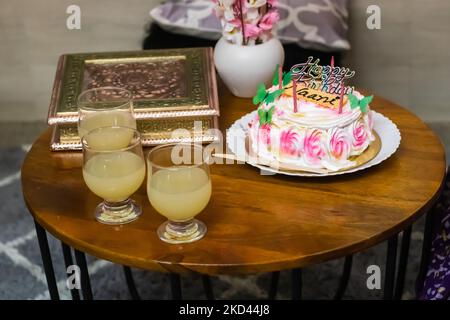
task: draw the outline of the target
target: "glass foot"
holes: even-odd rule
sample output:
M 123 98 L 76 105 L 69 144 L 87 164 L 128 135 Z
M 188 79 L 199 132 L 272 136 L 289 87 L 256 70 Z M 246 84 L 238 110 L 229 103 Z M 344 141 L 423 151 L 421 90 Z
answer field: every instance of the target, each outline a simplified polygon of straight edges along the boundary
M 175 244 L 190 243 L 199 240 L 204 237 L 207 231 L 206 225 L 202 222 L 196 219 L 191 220 L 186 222 L 179 222 L 167 221 L 158 227 L 157 234 L 161 240 L 168 243 Z
M 142 212 L 141 207 L 131 199 L 124 200 L 126 201 L 118 202 L 114 203 L 105 201 L 98 205 L 95 211 L 95 216 L 97 221 L 104 224 L 113 225 L 119 225 L 129 223 L 136 220 L 140 216 Z

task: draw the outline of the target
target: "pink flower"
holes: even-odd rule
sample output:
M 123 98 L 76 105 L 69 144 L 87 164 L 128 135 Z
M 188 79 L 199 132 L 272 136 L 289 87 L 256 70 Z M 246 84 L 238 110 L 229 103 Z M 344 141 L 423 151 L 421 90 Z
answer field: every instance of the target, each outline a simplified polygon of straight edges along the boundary
M 326 154 L 321 141 L 322 135 L 321 131 L 317 130 L 311 130 L 307 131 L 303 142 L 303 147 L 305 162 L 313 164 L 318 164 L 320 161 Z
M 300 140 L 298 134 L 290 129 L 286 130 L 288 131 L 284 131 L 281 133 L 280 142 L 280 146 L 281 152 L 286 154 L 293 155 L 299 155 L 300 151 L 301 151 Z
M 329 134 L 329 147 L 330 155 L 335 158 L 339 160 L 346 160 L 349 156 L 351 151 L 349 138 L 347 134 L 341 129 L 335 128 Z
M 271 129 L 270 125 L 266 123 L 266 124 L 263 125 L 259 127 L 258 136 L 258 140 L 259 142 L 264 144 L 269 145 L 271 141 L 271 135 L 270 137 Z
M 255 38 L 255 39 L 260 35 L 261 31 L 261 30 L 258 26 L 251 24 L 247 23 L 246 25 L 245 23 L 245 37 L 248 38 Z
M 279 18 L 279 13 L 276 11 L 270 11 L 262 17 L 259 23 L 259 27 L 263 30 L 268 31 L 268 30 L 272 30 L 273 26 L 278 22 Z
M 247 45 L 254 45 L 259 43 L 268 41 L 272 36 L 272 30 L 275 24 L 279 19 L 276 0 L 212 0 L 214 4 L 216 16 L 221 20 L 223 37 L 233 43 Z
M 366 126 L 361 122 L 355 122 L 352 126 L 352 144 L 355 149 L 360 149 L 364 146 L 365 146 L 368 139 L 368 135 L 367 133 Z

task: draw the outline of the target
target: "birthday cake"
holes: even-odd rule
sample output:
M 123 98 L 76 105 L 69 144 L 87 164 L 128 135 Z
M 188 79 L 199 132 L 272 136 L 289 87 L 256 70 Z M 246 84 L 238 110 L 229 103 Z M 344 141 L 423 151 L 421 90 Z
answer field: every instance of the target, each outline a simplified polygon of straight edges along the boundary
M 354 76 L 354 72 L 346 68 L 330 66 L 319 66 L 319 61 L 309 58 L 308 62 L 294 66 L 289 73 L 283 73 L 276 70 L 272 86 L 267 89 L 261 84 L 252 102 L 259 105 L 256 115 L 249 124 L 249 144 L 250 152 L 262 159 L 291 165 L 304 171 L 316 172 L 323 169 L 330 173 L 354 167 L 357 162 L 356 159 L 364 153 L 375 139 L 373 128 L 372 112 L 369 107 L 373 97 L 365 97 L 353 88 L 344 86 L 344 81 Z

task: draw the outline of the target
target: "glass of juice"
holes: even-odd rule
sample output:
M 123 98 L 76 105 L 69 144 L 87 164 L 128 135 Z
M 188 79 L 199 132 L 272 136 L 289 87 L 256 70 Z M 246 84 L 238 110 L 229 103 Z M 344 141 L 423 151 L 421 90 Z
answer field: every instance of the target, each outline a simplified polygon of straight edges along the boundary
M 89 189 L 95 194 L 105 200 L 98 205 L 95 211 L 95 216 L 98 221 L 105 224 L 115 225 L 128 223 L 137 219 L 141 213 L 141 207 L 129 198 L 141 185 L 145 177 L 145 171 L 146 171 L 140 135 L 138 131 L 134 129 L 125 127 L 102 127 L 93 130 L 84 135 L 82 139 L 83 155 L 83 177 Z M 108 141 L 120 140 L 122 136 L 130 137 L 127 144 L 119 149 L 117 146 L 111 146 Z
M 203 158 L 203 149 L 201 145 L 193 144 L 170 144 L 156 147 L 150 151 L 147 157 L 148 172 L 147 187 L 147 193 L 150 202 L 154 209 L 169 220 L 158 227 L 157 234 L 161 240 L 172 244 L 189 243 L 201 239 L 206 233 L 206 224 L 194 218 L 207 206 L 211 196 L 211 183 L 209 167 L 206 159 Z
M 79 118 L 78 123 L 78 131 L 80 138 L 94 129 L 102 127 L 115 126 L 127 127 L 136 129 L 136 121 L 134 117 L 133 108 L 132 96 L 131 92 L 125 89 L 114 87 L 100 87 L 98 88 L 90 89 L 82 92 L 79 96 L 77 101 Z M 132 136 L 123 136 L 118 140 L 107 141 L 112 147 L 123 148 L 128 144 Z

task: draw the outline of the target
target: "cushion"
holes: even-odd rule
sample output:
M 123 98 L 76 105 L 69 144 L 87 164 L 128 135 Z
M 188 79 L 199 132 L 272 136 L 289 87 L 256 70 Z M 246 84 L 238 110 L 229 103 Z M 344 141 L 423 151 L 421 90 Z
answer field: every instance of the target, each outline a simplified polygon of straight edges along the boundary
M 350 45 L 347 39 L 347 23 L 348 13 L 347 6 L 348 0 L 278 0 L 280 18 L 276 32 L 280 40 L 285 43 L 296 43 L 302 47 L 327 51 L 349 50 Z M 219 19 L 214 14 L 214 2 L 210 0 L 168 0 L 150 11 L 150 15 L 155 22 L 166 30 L 176 33 L 210 39 L 218 39 L 221 35 L 221 27 Z

